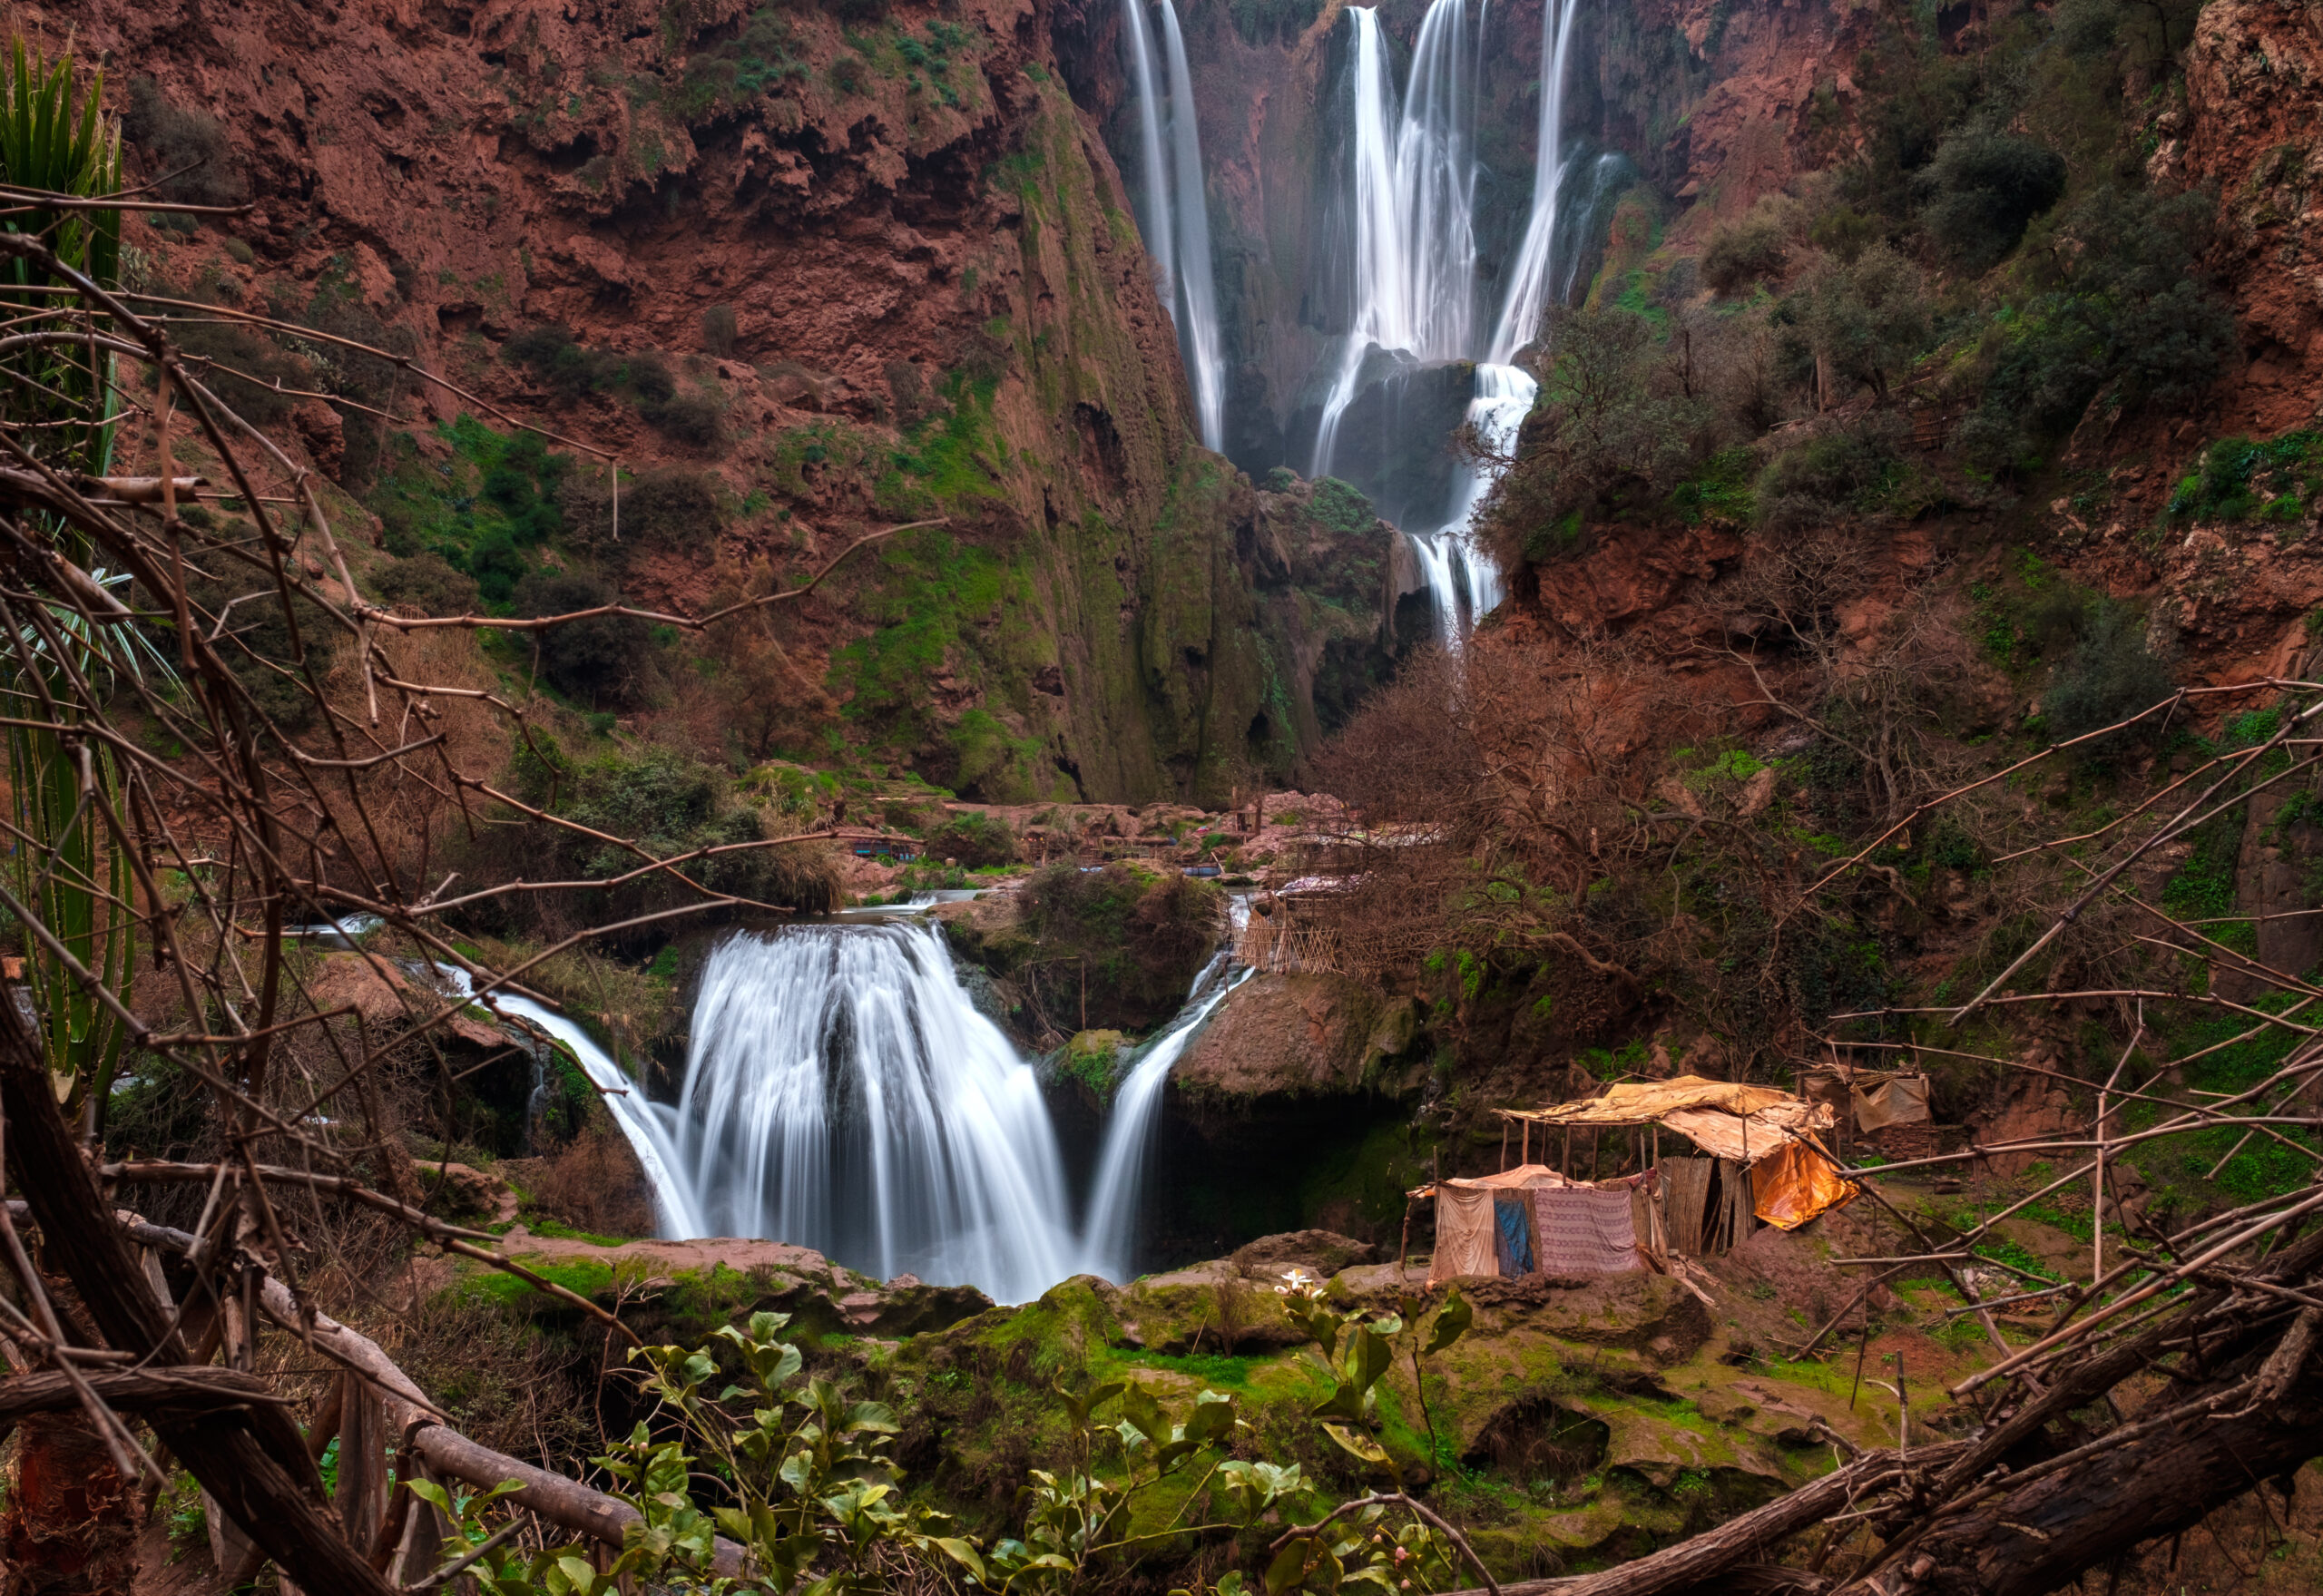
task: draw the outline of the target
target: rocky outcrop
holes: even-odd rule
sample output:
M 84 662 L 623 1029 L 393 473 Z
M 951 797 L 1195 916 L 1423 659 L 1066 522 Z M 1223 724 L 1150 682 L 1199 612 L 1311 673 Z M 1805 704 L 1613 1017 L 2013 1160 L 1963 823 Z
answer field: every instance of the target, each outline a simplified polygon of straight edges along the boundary
M 2220 228 L 2213 256 L 2236 299 L 2248 363 L 2230 389 L 2218 397 L 2225 413 L 2217 430 L 2278 431 L 2310 419 L 2323 396 L 2323 293 L 2318 290 L 2312 236 L 2323 214 L 2312 175 L 2323 154 L 2317 113 L 2323 106 L 2323 23 L 2310 8 L 2277 0 L 2219 0 L 2201 8 L 2184 61 L 2184 104 L 2165 106 L 2153 124 L 2161 141 L 2150 163 L 2156 178 L 2172 187 L 2210 182 L 2220 194 Z
M 1417 1017 L 1413 999 L 1390 997 L 1361 983 L 1329 974 L 1256 974 L 1234 991 L 1171 1074 L 1172 1088 L 1188 1098 L 1248 1103 L 1257 1100 L 1338 1096 L 1373 1091 L 1395 1092 L 1411 1084 L 1394 1065 L 1416 1035 Z

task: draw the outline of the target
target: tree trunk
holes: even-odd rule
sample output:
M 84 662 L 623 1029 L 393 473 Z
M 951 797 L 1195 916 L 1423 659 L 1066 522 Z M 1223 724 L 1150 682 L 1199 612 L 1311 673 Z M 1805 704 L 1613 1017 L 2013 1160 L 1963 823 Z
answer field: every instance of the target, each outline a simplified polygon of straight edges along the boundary
M 26 1417 L 16 1429 L 15 1455 L 8 1472 L 5 1518 L 0 1516 L 0 1591 L 21 1596 L 128 1596 L 137 1564 L 132 1493 L 117 1472 L 103 1444 L 77 1412 L 38 1414 Z
M 2286 1475 L 2323 1452 L 2323 1386 L 2309 1377 L 2281 1405 L 2269 1403 L 2232 1416 L 2201 1416 L 2112 1448 L 1944 1522 L 1899 1559 L 1905 1568 L 1887 1567 L 1877 1588 L 1882 1596 L 2038 1596 L 2070 1583 L 2085 1572 L 2143 1542 L 2184 1532 L 2268 1479 Z M 1875 1585 L 1869 1579 L 1843 1587 L 1844 1596 L 1874 1596 Z

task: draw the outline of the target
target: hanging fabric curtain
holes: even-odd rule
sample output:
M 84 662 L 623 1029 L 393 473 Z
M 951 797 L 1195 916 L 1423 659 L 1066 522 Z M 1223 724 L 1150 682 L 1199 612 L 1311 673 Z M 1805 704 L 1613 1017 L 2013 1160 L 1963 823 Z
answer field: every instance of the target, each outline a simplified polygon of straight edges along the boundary
M 1532 1204 L 1540 1269 L 1550 1276 L 1626 1272 L 1649 1267 L 1639 1248 L 1630 1191 L 1624 1187 L 1607 1190 L 1578 1186 L 1534 1189 L 1527 1193 Z
M 1448 1180 L 1436 1186 L 1436 1242 L 1427 1281 L 1431 1286 L 1463 1277 L 1493 1276 L 1499 1272 L 1494 1194 L 1493 1190 Z
M 1494 1194 L 1496 1261 L 1501 1277 L 1513 1278 L 1533 1273 L 1536 1267 L 1530 1229 L 1527 1197 L 1524 1190 L 1497 1190 Z

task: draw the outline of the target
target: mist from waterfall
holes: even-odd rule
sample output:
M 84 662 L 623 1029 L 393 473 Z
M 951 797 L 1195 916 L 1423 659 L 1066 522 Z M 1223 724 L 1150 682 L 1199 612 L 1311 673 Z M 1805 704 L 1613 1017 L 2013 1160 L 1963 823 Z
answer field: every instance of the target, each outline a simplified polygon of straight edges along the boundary
M 1161 32 L 1158 43 L 1143 0 L 1122 0 L 1124 49 L 1138 117 L 1142 192 L 1136 209 L 1159 299 L 1172 317 L 1193 396 L 1202 443 L 1212 450 L 1223 447 L 1224 374 L 1208 214 L 1206 185 L 1189 63 L 1172 0 L 1157 0 Z

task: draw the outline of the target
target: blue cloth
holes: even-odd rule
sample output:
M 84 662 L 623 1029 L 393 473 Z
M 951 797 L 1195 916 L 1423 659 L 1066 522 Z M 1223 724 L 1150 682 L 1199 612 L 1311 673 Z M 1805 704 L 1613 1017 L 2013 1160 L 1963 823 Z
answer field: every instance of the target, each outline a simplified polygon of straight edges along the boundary
M 1495 1254 L 1501 1277 L 1514 1277 L 1532 1273 L 1535 1268 L 1527 1213 L 1526 1194 L 1521 1190 L 1495 1192 Z

